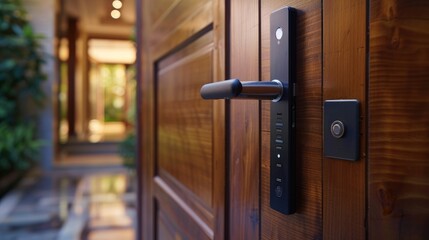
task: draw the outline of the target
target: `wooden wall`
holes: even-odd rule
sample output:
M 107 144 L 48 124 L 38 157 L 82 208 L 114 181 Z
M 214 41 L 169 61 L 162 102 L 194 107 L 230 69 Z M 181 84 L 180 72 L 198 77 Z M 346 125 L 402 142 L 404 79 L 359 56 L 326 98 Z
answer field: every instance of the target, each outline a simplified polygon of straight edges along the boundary
M 383 0 L 370 2 L 369 77 L 369 105 L 368 134 L 369 138 L 368 151 L 369 156 L 368 177 L 368 233 L 369 239 L 427 239 L 429 235 L 429 1 L 407 0 Z

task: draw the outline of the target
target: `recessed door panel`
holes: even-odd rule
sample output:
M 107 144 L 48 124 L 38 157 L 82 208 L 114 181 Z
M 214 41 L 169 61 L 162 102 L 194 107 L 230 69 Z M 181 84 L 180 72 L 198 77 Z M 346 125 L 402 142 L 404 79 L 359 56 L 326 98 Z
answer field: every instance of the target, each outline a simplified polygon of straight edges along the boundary
M 157 165 L 158 173 L 162 177 L 164 171 L 169 174 L 201 199 L 208 206 L 212 206 L 213 165 L 212 149 L 213 145 L 212 130 L 213 113 L 212 104 L 201 99 L 199 95 L 199 89 L 203 81 L 212 81 L 212 34 L 208 33 L 189 46 L 163 60 L 159 64 L 158 77 L 156 85 L 157 91 Z
M 141 151 L 142 162 L 143 216 L 142 232 L 144 239 L 220 239 L 224 238 L 225 162 L 225 113 L 224 102 L 215 103 L 204 101 L 199 94 L 199 89 L 203 83 L 216 81 L 224 78 L 224 66 L 223 49 L 218 46 L 223 43 L 223 26 L 224 12 L 220 1 L 206 0 L 202 1 L 190 0 L 171 1 L 142 1 L 143 17 L 143 69 L 141 117 L 143 145 Z

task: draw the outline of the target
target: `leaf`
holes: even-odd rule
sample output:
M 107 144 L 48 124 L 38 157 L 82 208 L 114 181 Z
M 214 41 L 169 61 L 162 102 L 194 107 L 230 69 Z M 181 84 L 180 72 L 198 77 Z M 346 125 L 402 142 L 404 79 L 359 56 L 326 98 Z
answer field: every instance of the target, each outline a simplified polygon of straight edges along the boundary
M 34 35 L 33 30 L 30 24 L 26 24 L 23 28 L 23 32 L 25 37 L 26 37 L 30 40 L 34 38 Z
M 8 71 L 10 69 L 14 68 L 16 65 L 16 63 L 14 59 L 7 59 L 3 61 L 2 62 L 0 65 L 0 70 L 4 71 Z
M 32 120 L 24 118 L 20 111 L 21 106 L 28 106 L 27 102 L 34 106 L 33 102 L 42 102 L 46 98 L 42 89 L 42 85 L 47 76 L 42 71 L 42 67 L 45 62 L 46 57 L 43 53 L 40 42 L 43 36 L 34 32 L 26 17 L 26 13 L 22 5 L 19 0 L 0 0 L 0 93 L 0 170 L 7 168 L 25 168 L 30 166 L 43 143 L 35 138 L 35 127 L 31 124 Z
M 22 27 L 16 24 L 13 24 L 12 27 L 12 29 L 15 34 L 20 36 L 23 35 L 23 31 Z

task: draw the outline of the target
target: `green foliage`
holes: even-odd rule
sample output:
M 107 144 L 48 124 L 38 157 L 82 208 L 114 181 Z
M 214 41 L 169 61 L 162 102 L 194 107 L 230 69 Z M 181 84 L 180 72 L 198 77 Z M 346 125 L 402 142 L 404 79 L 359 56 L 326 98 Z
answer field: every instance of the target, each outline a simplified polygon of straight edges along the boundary
M 31 163 L 31 159 L 37 154 L 39 148 L 42 144 L 42 142 L 34 139 L 34 125 L 27 123 L 23 123 L 15 126 L 11 126 L 8 124 L 1 123 L 0 126 L 0 135 L 2 139 L 0 142 L 0 169 L 6 170 L 11 169 L 25 169 L 29 167 Z M 25 159 L 28 161 L 23 161 Z
M 44 63 L 44 55 L 40 44 L 41 36 L 33 32 L 32 28 L 26 18 L 26 14 L 24 8 L 19 0 L 1 0 L 0 7 L 0 121 L 0 169 L 23 168 L 27 166 L 40 146 L 40 142 L 34 139 L 35 128 L 27 123 L 32 120 L 29 116 L 27 107 L 34 107 L 34 103 L 40 106 L 43 102 L 45 96 L 43 95 L 42 84 L 46 77 L 42 70 L 42 66 Z
M 136 153 L 136 137 L 135 133 L 131 133 L 127 135 L 127 137 L 120 143 L 119 148 L 119 152 L 122 157 L 124 161 L 124 165 L 130 168 L 134 168 L 135 167 Z
M 123 159 L 123 164 L 127 167 L 131 168 L 135 168 L 136 156 L 136 149 L 137 141 L 135 132 L 131 131 L 126 137 L 119 145 L 119 152 Z M 127 75 L 129 75 L 128 82 L 127 84 L 129 88 L 129 92 L 130 92 L 128 101 L 130 102 L 130 108 L 128 109 L 127 118 L 128 123 L 135 127 L 136 109 L 136 98 L 135 94 L 136 84 L 135 75 L 136 73 L 134 65 L 127 70 Z

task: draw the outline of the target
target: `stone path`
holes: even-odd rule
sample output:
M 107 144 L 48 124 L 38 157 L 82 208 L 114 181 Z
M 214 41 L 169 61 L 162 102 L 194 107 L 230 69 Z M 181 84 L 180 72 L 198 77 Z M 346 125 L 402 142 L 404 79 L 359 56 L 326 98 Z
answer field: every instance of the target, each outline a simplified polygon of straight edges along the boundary
M 121 166 L 113 166 L 107 167 L 96 166 L 92 167 L 71 167 L 57 169 L 48 174 L 43 174 L 33 171 L 12 191 L 0 200 L 0 240 L 42 239 L 44 240 L 57 239 L 65 240 L 84 239 L 92 240 L 97 239 L 119 239 L 123 240 L 134 239 L 135 211 L 135 186 L 133 186 L 132 173 Z

